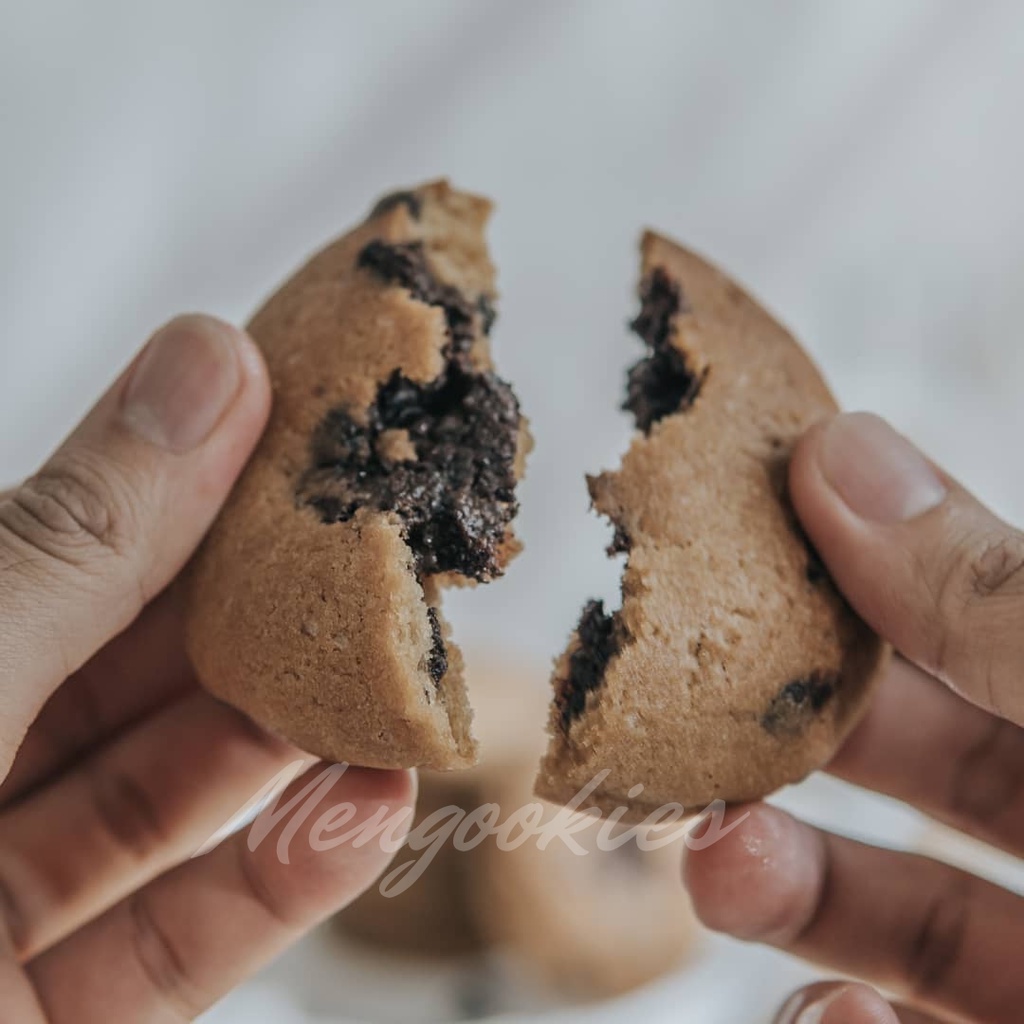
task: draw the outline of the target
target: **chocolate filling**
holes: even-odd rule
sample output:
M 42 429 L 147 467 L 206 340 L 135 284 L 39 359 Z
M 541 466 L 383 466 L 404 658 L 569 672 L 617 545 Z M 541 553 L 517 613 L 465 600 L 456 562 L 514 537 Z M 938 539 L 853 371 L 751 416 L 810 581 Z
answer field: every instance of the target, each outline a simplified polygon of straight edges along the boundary
M 413 219 L 418 220 L 422 209 L 422 200 L 415 192 L 407 191 L 397 191 L 381 197 L 371 210 L 369 216 L 372 218 L 386 213 L 400 205 L 405 205 Z
M 448 660 L 446 647 L 441 628 L 438 612 L 434 607 L 428 607 L 427 614 L 431 630 L 432 644 L 427 666 L 429 675 L 435 684 L 439 683 L 446 673 L 448 668 Z
M 641 286 L 641 309 L 630 328 L 651 348 L 651 354 L 637 362 L 628 372 L 627 397 L 622 408 L 633 413 L 637 427 L 647 433 L 652 425 L 666 416 L 682 411 L 692 405 L 707 373 L 697 373 L 689 366 L 685 355 L 672 344 L 675 317 L 687 309 L 680 285 L 659 267 L 646 276 Z
M 822 711 L 835 695 L 839 681 L 836 675 L 818 671 L 786 684 L 772 700 L 760 719 L 760 724 L 767 732 L 780 737 L 797 735 L 802 733 L 813 717 Z
M 585 709 L 588 694 L 601 686 L 608 663 L 621 647 L 624 632 L 617 613 L 606 614 L 602 600 L 591 600 L 584 608 L 577 630 L 577 647 L 570 656 L 568 674 L 561 684 L 554 701 L 560 713 L 561 726 L 565 732 Z
M 312 434 L 310 450 L 311 463 L 296 487 L 299 502 L 315 509 L 324 523 L 347 522 L 362 507 L 395 513 L 401 520 L 420 575 L 451 572 L 482 582 L 500 574 L 499 554 L 515 511 L 515 464 L 520 420 L 518 402 L 510 386 L 493 372 L 473 370 L 464 354 L 473 341 L 472 306 L 458 291 L 435 280 L 430 273 L 418 244 L 390 246 L 374 241 L 361 252 L 360 263 L 407 287 L 420 300 L 444 308 L 451 338 L 445 349 L 447 363 L 439 378 L 426 384 L 411 381 L 396 370 L 381 387 L 361 423 L 342 406 L 330 410 Z
M 357 266 L 370 270 L 386 282 L 400 285 L 408 290 L 414 298 L 426 304 L 443 309 L 450 337 L 445 353 L 449 356 L 463 355 L 469 351 L 475 338 L 473 327 L 474 305 L 456 287 L 437 280 L 428 266 L 422 243 L 416 242 L 392 244 L 375 239 L 363 248 L 358 257 Z M 481 312 L 485 331 L 489 330 L 486 313 Z M 493 306 L 485 299 L 490 310 L 493 324 Z

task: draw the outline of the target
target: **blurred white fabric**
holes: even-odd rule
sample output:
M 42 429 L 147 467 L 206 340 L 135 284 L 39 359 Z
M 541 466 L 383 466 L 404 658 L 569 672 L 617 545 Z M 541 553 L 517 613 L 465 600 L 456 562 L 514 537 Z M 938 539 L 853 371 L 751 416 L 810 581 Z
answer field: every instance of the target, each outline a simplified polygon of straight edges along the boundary
M 625 366 L 638 351 L 622 328 L 633 307 L 637 231 L 648 223 L 700 249 L 738 275 L 794 328 L 821 363 L 846 405 L 882 411 L 1005 514 L 1024 519 L 1024 472 L 1004 459 L 1024 433 L 1024 345 L 1024 131 L 1024 6 L 1006 2 L 783 0 L 774 3 L 581 0 L 428 0 L 292 3 L 287 0 L 182 0 L 170 5 L 39 0 L 5 7 L 0 34 L 0 410 L 0 480 L 24 475 L 57 442 L 156 324 L 182 309 L 201 309 L 239 320 L 308 252 L 363 215 L 375 195 L 440 173 L 500 200 L 490 239 L 501 271 L 502 315 L 495 337 L 503 370 L 515 382 L 539 440 L 522 494 L 525 552 L 500 584 L 447 602 L 461 638 L 524 649 L 542 663 L 560 647 L 587 595 L 615 598 L 619 567 L 600 556 L 609 530 L 587 512 L 582 472 L 612 465 L 628 441 L 628 420 L 617 414 Z M 789 986 L 811 973 L 770 952 L 716 943 L 697 969 L 637 997 L 631 1019 L 718 1022 L 767 1019 Z M 304 1001 L 316 940 L 210 1014 L 210 1021 L 341 1019 L 343 991 L 314 1008 Z M 909 843 L 920 827 L 912 814 L 816 779 L 784 799 L 843 829 Z M 561 1019 L 622 1020 L 622 1006 Z

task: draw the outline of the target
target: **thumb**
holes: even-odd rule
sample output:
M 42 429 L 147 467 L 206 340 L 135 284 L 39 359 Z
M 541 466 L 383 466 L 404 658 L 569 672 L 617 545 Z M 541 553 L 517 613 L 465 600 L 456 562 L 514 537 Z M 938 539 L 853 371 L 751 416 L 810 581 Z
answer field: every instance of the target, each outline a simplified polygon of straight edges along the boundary
M 269 389 L 262 360 L 253 342 L 242 332 L 210 317 L 180 317 L 162 328 L 42 469 L 18 488 L 0 498 L 0 769 L 6 769 L 26 728 L 52 691 L 136 616 L 146 602 L 176 575 L 210 524 L 261 431 L 269 406 Z
M 995 516 L 884 421 L 867 413 L 845 414 L 812 429 L 799 443 L 790 468 L 790 489 L 795 508 L 809 536 L 830 569 L 837 585 L 857 611 L 905 656 L 960 691 L 966 698 L 1021 725 L 1024 719 L 1024 536 Z

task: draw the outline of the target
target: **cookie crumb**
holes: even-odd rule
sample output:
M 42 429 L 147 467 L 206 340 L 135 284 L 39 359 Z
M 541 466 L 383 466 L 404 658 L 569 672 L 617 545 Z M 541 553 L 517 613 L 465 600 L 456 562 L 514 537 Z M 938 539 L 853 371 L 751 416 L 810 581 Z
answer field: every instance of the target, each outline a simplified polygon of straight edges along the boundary
M 651 350 L 651 354 L 637 362 L 628 372 L 627 397 L 622 408 L 633 413 L 637 428 L 647 433 L 654 424 L 665 417 L 689 408 L 695 400 L 707 374 L 707 368 L 700 373 L 691 367 L 685 354 L 671 342 L 675 332 L 675 318 L 679 313 L 688 311 L 680 284 L 668 276 L 664 269 L 658 267 L 641 282 L 641 310 L 630 326 Z
M 377 455 L 384 463 L 393 463 L 413 461 L 418 457 L 407 430 L 391 428 L 383 431 L 376 440 L 375 449 Z

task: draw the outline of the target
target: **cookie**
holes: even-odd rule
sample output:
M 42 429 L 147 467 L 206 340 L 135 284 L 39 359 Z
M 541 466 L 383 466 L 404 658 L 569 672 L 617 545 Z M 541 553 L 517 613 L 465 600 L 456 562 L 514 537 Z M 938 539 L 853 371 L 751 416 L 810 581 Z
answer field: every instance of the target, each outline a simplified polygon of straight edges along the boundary
M 680 879 L 683 843 L 680 837 L 658 850 L 640 850 L 634 841 L 616 850 L 600 849 L 596 823 L 572 838 L 587 852 L 581 857 L 556 838 L 540 849 L 535 835 L 513 849 L 502 848 L 493 836 L 459 849 L 449 838 L 419 879 L 407 891 L 385 898 L 376 886 L 337 916 L 338 927 L 349 936 L 391 953 L 433 958 L 480 954 L 499 947 L 527 975 L 558 993 L 591 999 L 616 995 L 656 978 L 679 963 L 693 946 L 698 928 Z M 492 803 L 500 807 L 499 824 L 525 806 L 539 803 L 530 793 L 537 757 L 544 747 L 547 696 L 528 666 L 510 668 L 507 660 L 469 658 L 469 686 L 481 748 L 481 763 L 468 771 L 456 773 L 421 772 L 417 824 L 452 806 L 468 813 Z M 545 804 L 544 821 L 550 821 L 558 809 Z M 395 864 L 418 854 L 404 850 L 395 857 Z
M 476 766 L 456 773 L 421 771 L 414 829 L 429 827 L 423 823 L 435 815 L 436 828 L 441 828 L 444 808 L 456 808 L 468 813 L 490 801 L 490 792 L 503 777 L 529 778 L 544 748 L 547 713 L 547 694 L 542 675 L 521 664 L 510 667 L 509 659 L 473 651 L 467 659 L 466 680 L 474 713 L 473 728 L 479 742 L 480 760 Z M 392 952 L 431 957 L 449 957 L 481 952 L 490 945 L 480 930 L 478 908 L 474 896 L 481 855 L 480 846 L 458 850 L 451 839 L 443 844 L 415 884 L 397 895 L 385 896 L 374 886 L 338 915 L 338 927 L 348 936 Z M 395 856 L 395 863 L 421 855 L 407 850 Z
M 594 820 L 570 837 L 582 854 L 556 839 L 541 848 L 536 838 L 513 849 L 503 849 L 494 841 L 483 847 L 473 882 L 482 936 L 496 946 L 516 954 L 544 984 L 578 999 L 592 1000 L 616 997 L 652 981 L 681 965 L 696 945 L 700 929 L 681 879 L 685 842 L 681 832 L 645 833 L 645 839 L 659 839 L 659 848 L 642 849 L 635 838 L 619 834 L 622 845 L 615 847 L 601 834 L 603 823 Z M 507 776 L 489 789 L 488 796 L 502 807 L 504 818 L 530 802 L 533 772 Z M 550 804 L 544 819 L 550 821 L 558 811 Z
M 476 756 L 458 652 L 438 607 L 444 585 L 484 583 L 500 575 L 519 546 L 512 531 L 516 488 L 531 441 L 515 393 L 493 368 L 487 339 L 495 318 L 494 272 L 482 234 L 491 208 L 488 200 L 456 191 L 442 181 L 387 196 L 375 205 L 366 221 L 318 253 L 258 311 L 248 326 L 268 364 L 275 399 L 267 431 L 192 565 L 186 623 L 187 648 L 203 687 L 301 748 L 325 759 L 381 768 L 424 766 L 448 770 L 472 764 Z
M 482 951 L 488 944 L 479 928 L 476 907 L 470 896 L 471 880 L 478 869 L 479 849 L 460 850 L 449 840 L 443 844 L 421 876 L 405 890 L 395 895 L 383 895 L 376 883 L 336 917 L 336 926 L 345 936 L 388 953 L 430 959 L 461 957 Z M 421 772 L 414 828 L 423 828 L 428 818 L 443 827 L 452 808 L 469 811 L 479 805 L 482 797 L 476 785 L 463 779 L 464 773 Z M 395 857 L 395 863 L 421 856 L 422 852 L 403 850 Z
M 532 779 L 533 767 L 544 746 L 547 696 L 543 686 L 531 684 L 543 677 L 524 666 L 510 669 L 507 659 L 483 656 L 478 652 L 467 657 L 467 681 L 481 757 L 478 765 L 458 773 L 422 771 L 419 776 L 419 792 L 413 829 L 442 829 L 451 807 L 468 813 L 489 802 L 500 780 L 511 777 L 521 780 Z M 450 837 L 414 884 L 399 894 L 384 896 L 376 884 L 336 917 L 338 926 L 347 936 L 389 952 L 421 957 L 442 958 L 479 953 L 492 945 L 481 931 L 479 909 L 475 896 L 482 855 L 480 845 L 458 850 Z M 405 849 L 395 859 L 395 864 L 422 854 Z
M 827 763 L 864 708 L 888 649 L 845 603 L 801 531 L 786 496 L 786 467 L 794 444 L 807 427 L 838 408 L 819 372 L 789 333 L 729 278 L 696 255 L 651 232 L 642 241 L 641 309 L 632 325 L 648 352 L 629 372 L 625 404 L 639 429 L 618 471 L 587 478 L 593 505 L 615 527 L 609 554 L 625 553 L 621 609 L 608 612 L 599 601 L 587 604 L 568 648 L 556 664 L 549 745 L 536 782 L 538 795 L 566 802 L 602 772 L 607 772 L 582 806 L 629 808 L 625 820 L 638 821 L 667 803 L 698 810 L 717 798 L 730 802 L 757 799 Z

